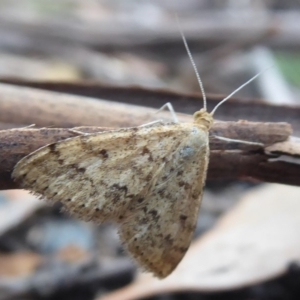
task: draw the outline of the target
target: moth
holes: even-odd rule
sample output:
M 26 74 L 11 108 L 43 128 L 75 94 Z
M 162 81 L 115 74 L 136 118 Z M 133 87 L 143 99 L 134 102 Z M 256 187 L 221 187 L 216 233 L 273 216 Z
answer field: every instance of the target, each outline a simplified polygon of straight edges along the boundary
M 142 268 L 161 278 L 168 276 L 177 266 L 189 248 L 197 222 L 209 159 L 209 130 L 213 123 L 213 115 L 217 107 L 210 114 L 206 110 L 205 94 L 197 70 L 196 72 L 204 100 L 204 108 L 194 113 L 194 123 L 179 123 L 175 122 L 166 124 L 156 123 L 139 127 L 120 129 L 98 133 L 81 135 L 42 147 L 20 160 L 15 166 L 12 177 L 22 188 L 27 189 L 52 203 L 61 202 L 65 210 L 74 216 L 86 221 L 102 222 L 111 221 L 119 224 L 119 235 L 126 248 Z M 184 43 L 195 70 L 196 68 L 184 37 L 182 33 Z M 219 103 L 220 104 L 227 100 L 232 94 Z M 258 74 L 246 83 L 252 81 Z

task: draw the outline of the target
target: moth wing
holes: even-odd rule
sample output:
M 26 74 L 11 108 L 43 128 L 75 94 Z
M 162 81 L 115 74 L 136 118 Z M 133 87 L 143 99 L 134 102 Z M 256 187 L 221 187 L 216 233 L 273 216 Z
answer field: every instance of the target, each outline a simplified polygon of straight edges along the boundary
M 139 204 L 142 198 L 149 193 L 149 186 L 156 174 L 172 152 L 176 150 L 186 133 L 179 125 L 167 125 L 152 127 L 140 127 L 80 136 L 64 140 L 41 148 L 20 160 L 16 166 L 12 176 L 23 188 L 31 190 L 52 202 L 60 201 L 68 212 L 86 221 L 92 220 L 100 222 L 107 220 L 121 222 L 124 214 L 129 204 Z
M 120 231 L 121 238 L 126 247 L 138 262 L 148 271 L 152 272 L 158 277 L 163 278 L 170 274 L 179 263 L 185 254 L 190 245 L 197 222 L 198 214 L 201 202 L 203 187 L 205 183 L 209 152 L 208 137 L 207 132 L 195 127 L 191 127 L 189 132 L 181 141 L 180 145 L 170 153 L 169 159 L 156 177 L 143 202 L 143 207 L 136 207 L 133 203 L 129 206 L 125 216 L 125 222 L 121 224 Z

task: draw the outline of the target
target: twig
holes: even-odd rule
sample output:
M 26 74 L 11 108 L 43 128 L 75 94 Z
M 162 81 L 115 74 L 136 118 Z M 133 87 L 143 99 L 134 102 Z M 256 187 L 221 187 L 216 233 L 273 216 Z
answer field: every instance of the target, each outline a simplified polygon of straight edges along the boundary
M 289 124 L 283 123 L 254 123 L 242 121 L 240 122 L 216 122 L 211 130 L 210 145 L 211 150 L 208 179 L 235 179 L 239 178 L 252 177 L 258 180 L 284 183 L 296 185 L 300 185 L 299 170 L 299 165 L 287 163 L 279 161 L 275 162 L 269 162 L 269 159 L 274 158 L 274 153 L 265 153 L 265 148 L 278 143 L 287 143 L 289 137 L 291 133 L 291 128 Z M 0 131 L 0 147 L 1 151 L 0 170 L 0 189 L 18 188 L 15 183 L 11 180 L 11 173 L 16 163 L 23 157 L 35 150 L 45 145 L 67 138 L 77 135 L 68 129 L 45 128 L 41 129 L 23 128 L 21 129 L 16 129 Z M 94 127 L 80 127 L 73 129 L 85 132 L 98 132 L 109 129 Z M 220 136 L 242 141 L 241 142 L 229 141 L 221 141 L 215 138 L 215 136 Z M 293 152 L 291 156 L 296 157 L 300 155 Z M 253 142 L 252 144 L 244 143 L 243 141 Z M 277 152 L 276 157 L 281 155 Z
M 104 85 L 97 82 L 60 82 L 32 81 L 17 79 L 5 79 L 1 78 L 0 82 L 6 82 L 15 85 L 0 84 L 0 122 L 6 122 L 10 115 L 14 117 L 8 121 L 20 126 L 34 124 L 41 126 L 72 127 L 85 125 L 89 126 L 124 127 L 139 125 L 161 117 L 170 120 L 170 113 L 154 115 L 158 108 L 170 101 L 177 112 L 183 112 L 187 114 L 192 114 L 201 108 L 203 103 L 201 95 L 181 93 L 160 89 L 150 89 L 133 86 L 125 87 L 110 85 Z M 243 99 L 235 97 L 228 101 L 217 112 L 215 118 L 224 121 L 237 121 L 241 119 L 256 122 L 289 122 L 293 128 L 293 134 L 300 136 L 300 106 L 273 105 L 257 99 Z M 207 95 L 208 105 L 208 111 L 211 111 L 218 102 L 224 98 L 220 95 Z M 28 118 L 21 118 L 20 112 L 16 111 L 16 107 L 28 108 Z M 193 117 L 178 114 L 181 122 L 191 122 Z M 31 113 L 30 107 L 37 105 L 40 109 L 38 114 Z M 157 108 L 144 110 L 140 105 Z M 51 93 L 49 91 L 63 92 L 70 95 Z M 72 110 L 68 109 L 70 102 L 74 104 Z M 113 101 L 123 102 L 123 105 L 117 104 Z M 55 111 L 59 112 L 59 116 L 55 118 Z M 22 89 L 23 86 L 32 88 Z M 111 101 L 98 100 L 106 99 Z M 82 96 L 95 97 L 88 98 Z M 40 91 L 36 88 L 45 90 Z M 7 92 L 8 96 L 4 97 Z M 77 95 L 77 97 L 70 96 Z

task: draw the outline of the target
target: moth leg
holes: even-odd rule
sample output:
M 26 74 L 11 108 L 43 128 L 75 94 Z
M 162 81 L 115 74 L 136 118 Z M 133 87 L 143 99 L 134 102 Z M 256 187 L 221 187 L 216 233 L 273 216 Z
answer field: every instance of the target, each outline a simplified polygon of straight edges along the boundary
M 216 139 L 229 142 L 233 142 L 242 144 L 253 145 L 262 147 L 263 145 L 262 143 L 256 142 L 252 142 L 244 140 L 233 139 L 219 136 L 213 135 L 211 137 Z
M 73 129 L 68 129 L 68 131 L 77 135 L 81 135 L 81 136 L 85 135 L 89 135 L 92 133 L 88 133 L 80 131 Z
M 252 145 L 263 146 L 263 144 L 262 143 L 246 141 L 247 140 L 243 140 L 228 138 L 214 135 L 210 137 L 215 138 L 216 138 L 216 139 L 229 142 L 233 142 L 245 144 Z
M 157 113 L 161 111 L 165 108 L 167 108 L 170 112 L 172 116 L 174 124 L 175 123 L 179 123 L 179 121 L 176 114 L 174 109 L 171 103 L 169 102 L 165 104 L 155 113 Z
M 153 125 L 162 125 L 164 124 L 163 120 L 157 120 L 144 124 L 137 126 L 140 127 L 149 127 L 147 126 L 151 127 Z
M 24 129 L 31 128 L 36 126 L 36 124 L 30 124 L 30 125 L 19 128 L 17 129 Z

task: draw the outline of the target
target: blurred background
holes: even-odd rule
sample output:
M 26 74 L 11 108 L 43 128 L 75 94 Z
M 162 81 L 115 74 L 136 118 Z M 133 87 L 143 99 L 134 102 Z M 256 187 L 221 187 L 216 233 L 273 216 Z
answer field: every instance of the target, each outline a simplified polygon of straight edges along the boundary
M 165 0 L 83 0 L 0 0 L 0 82 L 41 87 L 46 83 L 54 89 L 61 90 L 61 85 L 70 82 L 81 95 L 89 95 L 88 89 L 80 90 L 87 82 L 100 86 L 125 87 L 139 86 L 149 89 L 194 94 L 200 92 L 197 80 L 182 41 L 175 17 L 177 13 L 207 93 L 227 95 L 260 71 L 273 66 L 253 83 L 241 90 L 238 95 L 246 103 L 259 98 L 269 105 L 299 106 L 300 88 L 300 1 L 259 0 L 187 0 L 183 1 Z M 97 225 L 76 220 L 61 212 L 59 204 L 51 207 L 24 191 L 18 190 L 3 191 L 0 195 L 0 299 L 201 299 L 300 299 L 300 190 L 295 187 L 261 183 L 253 181 L 238 181 L 208 182 L 192 248 L 174 276 L 160 282 L 140 272 L 132 259 L 127 255 L 119 241 L 116 227 L 112 224 Z M 137 102 L 135 104 L 158 107 L 158 101 Z M 175 110 L 192 113 L 181 102 Z M 258 119 L 254 112 L 248 111 L 249 119 Z
M 95 1 L 91 0 L 83 1 L 4 0 L 0 2 L 1 26 L 0 30 L 1 42 L 1 63 L 0 75 L 4 77 L 18 77 L 37 80 L 71 80 L 90 79 L 112 84 L 124 85 L 135 84 L 151 87 L 161 87 L 183 91 L 198 91 L 198 85 L 182 43 L 174 15 L 177 13 L 181 24 L 208 92 L 227 94 L 255 73 L 270 66 L 274 66 L 272 72 L 267 72 L 265 81 L 282 86 L 286 94 L 281 101 L 295 101 L 293 96 L 298 94 L 299 78 L 299 28 L 298 21 L 299 13 L 297 1 L 216 1 L 131 1 Z M 269 91 L 266 83 L 263 91 L 255 89 L 255 84 L 242 90 L 241 95 L 258 96 Z

